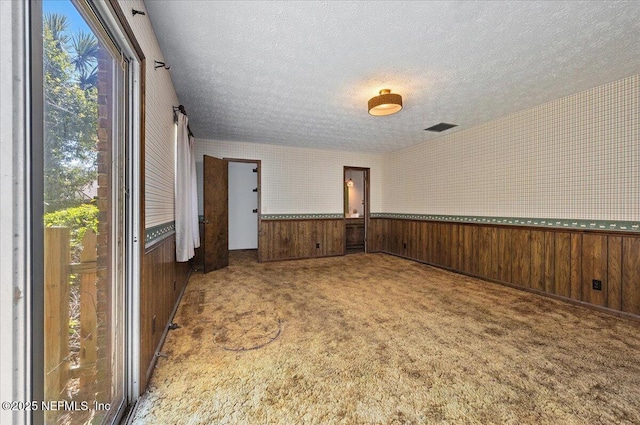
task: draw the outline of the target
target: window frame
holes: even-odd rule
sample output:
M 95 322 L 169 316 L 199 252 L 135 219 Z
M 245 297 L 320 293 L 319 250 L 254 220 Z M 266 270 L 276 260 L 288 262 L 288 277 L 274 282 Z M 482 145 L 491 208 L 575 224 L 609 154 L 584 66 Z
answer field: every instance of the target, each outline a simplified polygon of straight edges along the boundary
M 27 189 L 24 199 L 25 236 L 24 240 L 25 288 L 24 294 L 25 308 L 18 314 L 17 323 L 23 321 L 23 332 L 19 332 L 19 326 L 13 325 L 13 335 L 22 335 L 13 343 L 22 347 L 24 370 L 14 367 L 14 395 L 24 394 L 22 401 L 35 401 L 39 404 L 44 398 L 44 231 L 43 220 L 44 168 L 43 151 L 44 143 L 43 66 L 42 1 L 23 2 L 25 19 L 23 32 L 25 49 L 25 93 L 24 184 Z M 123 134 L 126 140 L 123 178 L 125 195 L 121 207 L 125 207 L 124 228 L 124 322 L 124 385 L 123 404 L 112 418 L 112 423 L 119 423 L 137 400 L 140 394 L 139 375 L 140 353 L 139 296 L 141 255 L 144 249 L 142 206 L 142 185 L 144 166 L 144 85 L 145 57 L 117 1 L 95 2 L 88 0 L 70 0 L 81 10 L 81 14 L 103 28 L 103 36 L 107 36 L 119 50 L 128 67 L 123 83 L 128 91 L 121 100 L 125 104 Z M 44 423 L 44 412 L 40 409 L 15 413 L 13 419 L 21 422 L 37 424 Z

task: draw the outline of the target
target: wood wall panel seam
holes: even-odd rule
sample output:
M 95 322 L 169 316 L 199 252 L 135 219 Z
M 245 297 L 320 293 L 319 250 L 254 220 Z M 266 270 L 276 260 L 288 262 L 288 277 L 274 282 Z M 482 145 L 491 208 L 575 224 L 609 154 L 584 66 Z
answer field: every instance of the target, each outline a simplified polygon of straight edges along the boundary
M 622 262 L 622 237 L 616 236 L 608 236 L 608 245 L 607 278 L 608 282 L 607 293 L 607 306 L 615 309 L 622 310 L 622 270 L 621 266 Z
M 581 259 L 582 243 L 582 234 L 571 234 L 571 277 L 570 275 L 571 283 L 571 298 L 581 300 L 583 299 L 582 290 L 582 263 Z
M 622 271 L 622 285 L 621 289 L 622 307 L 623 311 L 635 314 L 640 314 L 640 237 L 623 237 L 622 254 L 622 263 L 621 267 Z
M 570 277 L 571 271 L 570 262 L 571 240 L 571 235 L 566 233 L 555 233 L 555 240 L 554 265 L 554 271 L 555 289 L 557 294 L 562 296 L 569 297 L 571 292 L 571 282 Z

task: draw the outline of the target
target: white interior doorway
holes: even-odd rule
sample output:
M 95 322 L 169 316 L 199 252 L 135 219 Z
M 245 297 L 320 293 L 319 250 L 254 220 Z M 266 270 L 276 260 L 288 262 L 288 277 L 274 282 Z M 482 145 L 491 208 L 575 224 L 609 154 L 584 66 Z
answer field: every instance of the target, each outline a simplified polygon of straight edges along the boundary
M 365 170 L 359 169 L 346 169 L 345 173 L 347 185 L 346 193 L 348 194 L 348 200 L 345 201 L 345 217 L 350 218 L 355 218 L 364 217 L 365 213 Z
M 228 159 L 229 163 L 228 190 L 229 236 L 229 250 L 235 250 L 258 249 L 259 189 L 259 163 L 245 160 Z

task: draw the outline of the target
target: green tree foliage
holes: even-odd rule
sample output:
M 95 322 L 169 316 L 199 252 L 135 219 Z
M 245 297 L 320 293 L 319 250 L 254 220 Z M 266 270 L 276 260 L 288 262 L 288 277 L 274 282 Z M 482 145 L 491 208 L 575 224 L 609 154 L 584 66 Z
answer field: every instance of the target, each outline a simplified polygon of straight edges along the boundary
M 78 205 L 83 202 L 82 191 L 97 179 L 96 158 L 98 110 L 96 80 L 89 77 L 94 73 L 98 48 L 96 39 L 91 34 L 79 33 L 72 37 L 68 36 L 68 22 L 65 16 L 57 14 L 46 14 L 44 21 L 43 36 L 44 44 L 45 152 L 45 211 L 49 212 L 62 208 Z
M 98 208 L 93 204 L 83 204 L 79 206 L 64 209 L 44 214 L 44 223 L 45 227 L 67 227 L 71 229 L 71 250 L 73 262 L 78 262 L 81 249 L 82 240 L 87 230 L 90 229 L 97 233 L 98 231 Z
M 98 46 L 97 39 L 90 33 L 80 31 L 72 37 L 71 41 L 74 53 L 72 58 L 72 62 L 78 75 L 78 83 L 83 90 L 87 90 L 97 86 L 97 60 Z

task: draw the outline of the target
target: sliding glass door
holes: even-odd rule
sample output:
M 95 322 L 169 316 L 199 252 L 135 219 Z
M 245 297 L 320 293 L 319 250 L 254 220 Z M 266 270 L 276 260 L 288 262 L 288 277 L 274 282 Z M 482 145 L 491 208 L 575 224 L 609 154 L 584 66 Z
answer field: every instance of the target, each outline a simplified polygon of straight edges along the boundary
M 114 41 L 98 13 L 82 2 L 44 0 L 42 9 L 43 87 L 43 123 L 44 281 L 44 399 L 40 407 L 46 423 L 91 424 L 110 423 L 121 413 L 127 399 L 127 280 L 129 251 L 128 219 L 133 215 L 127 198 L 130 167 L 127 159 L 130 146 L 130 63 Z

